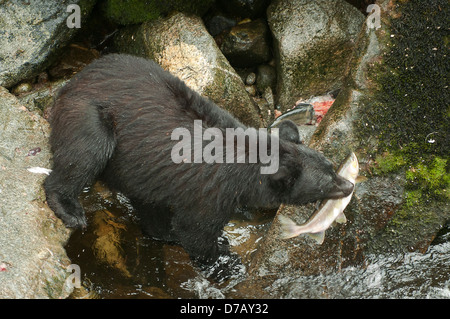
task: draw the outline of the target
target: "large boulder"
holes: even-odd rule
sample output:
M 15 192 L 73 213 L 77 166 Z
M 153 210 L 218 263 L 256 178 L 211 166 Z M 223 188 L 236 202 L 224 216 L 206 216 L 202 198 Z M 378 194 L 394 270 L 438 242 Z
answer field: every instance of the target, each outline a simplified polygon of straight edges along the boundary
M 214 40 L 207 31 L 201 19 L 195 16 L 189 16 L 182 13 L 177 13 L 166 18 L 144 23 L 137 27 L 129 27 L 118 33 L 115 38 L 115 45 L 119 51 L 149 58 L 160 64 L 163 68 L 184 81 L 190 88 L 207 97 L 234 115 L 245 124 L 257 127 L 261 126 L 261 121 L 256 107 L 245 90 L 245 85 L 218 48 Z
M 33 173 L 26 169 L 33 167 L 50 168 L 51 155 L 48 143 L 49 126 L 47 122 L 40 117 L 30 112 L 23 106 L 4 88 L 0 87 L 0 252 L 0 298 L 66 298 L 74 287 L 65 281 L 69 274 L 66 269 L 70 263 L 63 246 L 69 237 L 69 232 L 62 223 L 46 205 L 42 183 L 46 175 Z
M 66 21 L 74 11 L 67 12 L 68 4 L 77 4 L 80 8 L 80 17 L 82 21 L 90 12 L 96 0 L 75 0 L 68 2 L 36 0 L 27 6 L 25 1 L 3 1 L 0 8 L 0 85 L 9 88 L 20 81 L 34 76 L 50 65 L 56 52 L 65 45 L 78 28 L 68 28 Z
M 336 163 L 340 163 L 351 150 L 355 152 L 360 162 L 360 174 L 366 176 L 367 180 L 357 184 L 353 198 L 345 211 L 348 220 L 346 224 L 334 226 L 327 230 L 324 243 L 319 245 L 305 235 L 287 240 L 280 239 L 280 222 L 276 218 L 254 257 L 249 271 L 251 275 L 248 281 L 242 284 L 242 290 L 260 291 L 261 296 L 271 296 L 284 297 L 283 292 L 294 288 L 289 286 L 278 287 L 279 291 L 262 290 L 278 278 L 325 274 L 337 271 L 349 266 L 362 267 L 373 256 L 389 253 L 402 255 L 409 252 L 425 253 L 440 230 L 450 221 L 448 160 L 449 156 L 448 137 L 444 137 L 449 130 L 448 95 L 436 96 L 436 91 L 445 92 L 445 83 L 439 79 L 445 78 L 449 70 L 445 47 L 445 23 L 449 8 L 444 0 L 430 6 L 428 2 L 394 2 L 386 0 L 377 2 L 381 10 L 381 28 L 377 30 L 364 27 L 359 35 L 356 50 L 345 78 L 344 87 L 314 134 L 310 143 L 311 147 L 321 151 Z M 301 207 L 281 206 L 277 214 L 291 218 L 299 224 L 305 222 L 315 210 L 313 204 Z M 423 35 L 417 28 L 426 28 L 434 30 L 433 35 Z M 417 26 L 417 21 L 422 21 L 424 25 Z M 425 19 L 431 13 L 434 19 Z M 408 38 L 414 34 L 414 39 Z
M 277 0 L 272 2 L 267 11 L 269 26 L 272 32 L 278 69 L 278 103 L 283 110 L 293 107 L 296 101 L 302 98 L 307 99 L 313 95 L 321 95 L 338 88 L 342 85 L 343 75 L 349 59 L 355 46 L 355 41 L 364 21 L 364 15 L 344 0 L 332 0 L 304 1 Z

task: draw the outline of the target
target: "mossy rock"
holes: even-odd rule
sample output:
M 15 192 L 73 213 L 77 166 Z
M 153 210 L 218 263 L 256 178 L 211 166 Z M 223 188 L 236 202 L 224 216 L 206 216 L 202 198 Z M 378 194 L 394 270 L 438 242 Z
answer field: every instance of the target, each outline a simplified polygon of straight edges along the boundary
M 272 285 L 270 275 L 278 278 L 289 277 L 293 274 L 314 275 L 353 266 L 362 266 L 369 255 L 392 252 L 401 254 L 409 251 L 426 252 L 439 231 L 450 221 L 449 196 L 450 181 L 449 168 L 449 118 L 447 79 L 450 67 L 446 55 L 448 43 L 444 25 L 449 14 L 448 1 L 438 0 L 431 5 L 428 1 L 400 1 L 385 0 L 376 2 L 381 8 L 381 29 L 367 31 L 365 25 L 358 36 L 357 47 L 344 80 L 341 92 L 313 135 L 310 146 L 322 152 L 337 165 L 351 149 L 356 153 L 360 164 L 360 174 L 369 178 L 355 186 L 355 192 L 351 201 L 345 210 L 348 223 L 327 229 L 324 243 L 310 252 L 310 242 L 300 235 L 288 243 L 279 240 L 279 223 L 277 217 L 262 241 L 249 270 L 251 280 L 265 278 L 264 287 Z M 295 208 L 284 206 L 276 213 L 290 217 L 297 222 L 303 222 L 315 210 L 304 206 Z M 420 33 L 418 29 L 433 30 L 431 35 Z M 316 255 L 317 250 L 323 253 Z
M 379 233 L 368 246 L 370 251 L 379 252 L 386 250 L 418 250 L 424 252 L 438 231 L 450 220 L 449 201 L 450 177 L 449 173 L 450 139 L 449 103 L 450 95 L 447 88 L 450 63 L 447 57 L 448 47 L 448 36 L 445 30 L 450 10 L 447 0 L 439 0 L 432 3 L 425 1 L 379 1 L 382 11 L 382 28 L 376 32 L 384 53 L 377 61 L 368 67 L 366 75 L 371 86 L 362 99 L 360 108 L 361 120 L 355 124 L 355 130 L 367 155 L 374 159 L 374 164 L 370 166 L 371 173 L 377 176 L 396 175 L 405 180 L 404 203 L 395 213 L 384 230 Z M 377 140 L 377 149 L 370 147 L 366 141 Z M 431 30 L 426 34 L 418 30 Z
M 364 22 L 364 15 L 351 5 L 344 1 L 339 0 L 327 1 L 300 1 L 278 0 L 272 2 L 267 11 L 268 21 L 273 37 L 277 65 L 278 85 L 277 83 L 278 103 L 283 111 L 290 108 L 301 98 L 309 98 L 313 95 L 320 95 L 341 87 L 346 67 L 354 49 L 357 36 Z

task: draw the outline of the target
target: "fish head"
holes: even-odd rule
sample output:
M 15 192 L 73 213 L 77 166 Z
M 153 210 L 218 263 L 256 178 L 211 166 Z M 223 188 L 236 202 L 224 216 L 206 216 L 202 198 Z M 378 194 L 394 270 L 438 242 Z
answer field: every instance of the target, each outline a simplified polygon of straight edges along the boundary
M 359 163 L 357 158 L 354 152 L 352 152 L 343 163 L 339 169 L 338 171 L 338 175 L 354 183 L 359 173 Z
M 336 186 L 333 192 L 329 193 L 332 199 L 336 199 L 349 196 L 353 192 L 356 179 L 358 175 L 359 171 L 359 166 L 358 159 L 353 151 L 346 159 L 338 170 L 337 175 L 336 182 Z M 344 196 L 341 195 L 344 194 Z

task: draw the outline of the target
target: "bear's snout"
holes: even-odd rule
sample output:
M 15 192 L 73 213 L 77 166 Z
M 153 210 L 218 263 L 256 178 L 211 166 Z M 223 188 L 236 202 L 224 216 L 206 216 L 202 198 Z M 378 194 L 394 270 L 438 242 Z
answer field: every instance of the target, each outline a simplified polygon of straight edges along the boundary
M 341 198 L 346 197 L 351 194 L 354 188 L 354 184 L 349 181 L 346 179 L 338 175 L 336 179 L 336 184 L 333 190 L 329 195 L 329 198 L 333 199 L 337 199 Z
M 346 179 L 342 178 L 342 181 L 340 186 L 342 193 L 343 191 L 344 197 L 345 197 L 351 194 L 354 188 L 354 184 Z

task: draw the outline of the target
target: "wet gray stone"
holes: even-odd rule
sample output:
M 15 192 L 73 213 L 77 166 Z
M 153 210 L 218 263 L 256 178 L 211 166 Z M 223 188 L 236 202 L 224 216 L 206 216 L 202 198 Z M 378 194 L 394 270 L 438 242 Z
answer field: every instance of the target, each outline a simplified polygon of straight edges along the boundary
M 78 4 L 80 8 L 80 14 L 82 19 L 88 15 L 96 0 L 51 1 L 39 0 L 34 0 L 28 6 L 26 1 L 3 1 L 0 8 L 0 85 L 8 88 L 22 80 L 35 76 L 51 63 L 54 56 L 68 41 L 77 29 L 67 27 L 66 20 L 73 12 L 66 12 L 68 4 Z
M 364 15 L 351 5 L 343 0 L 297 1 L 283 0 L 272 1 L 267 11 L 269 26 L 272 32 L 277 62 L 278 87 L 276 91 L 279 95 L 278 102 L 281 106 L 282 111 L 292 107 L 299 98 L 308 98 L 314 95 L 321 95 L 342 86 L 342 81 L 348 61 L 351 57 L 355 42 L 364 21 Z
M 34 167 L 51 168 L 51 155 L 48 143 L 49 126 L 45 120 L 35 114 L 30 112 L 23 106 L 4 88 L 0 87 L 0 243 L 0 299 L 13 298 L 66 298 L 73 289 L 65 280 L 69 274 L 66 269 L 70 262 L 63 247 L 69 236 L 69 232 L 60 221 L 46 205 L 42 183 L 46 175 L 28 172 L 27 168 Z

